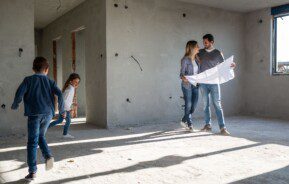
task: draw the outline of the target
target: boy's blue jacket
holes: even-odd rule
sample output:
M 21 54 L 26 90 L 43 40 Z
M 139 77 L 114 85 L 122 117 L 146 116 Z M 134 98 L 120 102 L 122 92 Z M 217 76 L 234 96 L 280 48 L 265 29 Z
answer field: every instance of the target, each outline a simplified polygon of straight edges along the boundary
M 19 87 L 15 95 L 14 101 L 11 108 L 16 110 L 19 106 L 19 102 L 20 104 L 23 98 L 24 102 L 25 111 L 24 116 L 28 116 L 49 115 L 55 115 L 55 109 L 54 95 L 58 95 L 58 103 L 59 113 L 62 114 L 64 113 L 64 104 L 61 90 L 57 87 L 56 83 L 47 76 L 43 74 L 35 74 L 25 78 Z

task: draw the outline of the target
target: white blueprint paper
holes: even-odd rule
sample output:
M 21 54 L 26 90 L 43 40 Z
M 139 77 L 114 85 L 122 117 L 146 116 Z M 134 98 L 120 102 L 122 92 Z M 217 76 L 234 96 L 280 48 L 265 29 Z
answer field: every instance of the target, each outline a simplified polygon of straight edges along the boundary
M 191 84 L 196 85 L 196 83 L 205 84 L 222 84 L 227 82 L 231 80 L 235 77 L 233 68 L 231 66 L 233 62 L 234 58 L 234 56 L 231 56 L 231 57 L 227 59 L 223 62 L 214 67 L 199 74 L 190 76 L 185 76 Z

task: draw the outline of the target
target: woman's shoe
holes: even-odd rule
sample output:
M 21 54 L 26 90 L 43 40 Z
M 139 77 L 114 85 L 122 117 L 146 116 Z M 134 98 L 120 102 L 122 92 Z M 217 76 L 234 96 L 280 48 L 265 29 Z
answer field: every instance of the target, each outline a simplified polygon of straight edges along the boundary
M 212 131 L 212 129 L 211 125 L 205 125 L 201 130 L 201 131 L 210 132 Z
M 188 128 L 190 132 L 195 132 L 195 131 L 192 125 L 191 125 L 189 126 L 188 127 Z

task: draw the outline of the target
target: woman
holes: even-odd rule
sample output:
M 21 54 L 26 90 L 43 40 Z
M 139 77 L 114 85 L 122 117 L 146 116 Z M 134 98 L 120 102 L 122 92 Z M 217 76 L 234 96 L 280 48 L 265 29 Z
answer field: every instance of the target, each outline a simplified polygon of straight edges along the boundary
M 191 131 L 193 131 L 192 121 L 192 117 L 191 115 L 195 110 L 198 101 L 199 91 L 197 83 L 193 85 L 189 83 L 189 82 L 185 77 L 185 76 L 190 75 L 194 75 L 198 73 L 198 68 L 197 55 L 199 51 L 199 47 L 197 41 L 191 40 L 192 41 L 188 41 L 186 45 L 185 54 L 181 61 L 181 67 L 180 76 L 182 80 L 182 84 L 181 84 L 185 102 L 184 117 L 182 118 L 181 125 L 185 128 Z
M 66 112 L 66 119 L 65 117 L 66 122 L 64 126 L 63 134 L 63 138 L 73 138 L 75 137 L 67 133 L 70 126 L 71 121 L 71 117 L 70 110 L 71 112 L 71 107 L 73 104 L 73 102 L 75 91 L 78 87 L 80 82 L 80 77 L 78 74 L 74 73 L 72 73 L 67 80 L 63 88 L 62 93 L 63 91 L 64 105 L 64 109 Z M 63 122 L 64 118 L 61 116 L 59 116 L 58 120 L 55 121 L 50 124 L 49 128 L 57 125 Z

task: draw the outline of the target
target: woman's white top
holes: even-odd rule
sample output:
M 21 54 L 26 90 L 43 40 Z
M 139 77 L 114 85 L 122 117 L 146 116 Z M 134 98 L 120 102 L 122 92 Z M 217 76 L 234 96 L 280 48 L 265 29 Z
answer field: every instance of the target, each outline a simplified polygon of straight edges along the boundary
M 73 105 L 73 100 L 75 92 L 75 88 L 71 85 L 69 85 L 65 90 L 63 93 L 64 105 L 64 110 L 66 111 L 70 111 L 71 109 L 72 103 Z
M 192 64 L 193 64 L 194 75 L 198 74 L 198 66 L 196 62 L 196 60 L 194 60 Z

